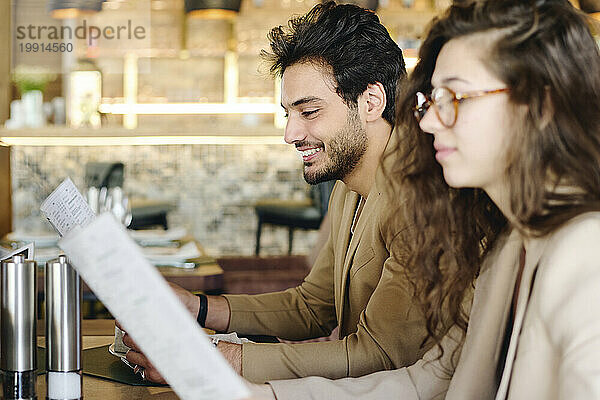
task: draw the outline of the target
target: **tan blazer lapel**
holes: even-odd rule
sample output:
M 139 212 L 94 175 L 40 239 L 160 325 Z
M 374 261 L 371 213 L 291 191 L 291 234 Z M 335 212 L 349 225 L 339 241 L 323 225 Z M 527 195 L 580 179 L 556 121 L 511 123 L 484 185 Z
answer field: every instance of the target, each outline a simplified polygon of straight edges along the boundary
M 344 206 L 337 243 L 335 245 L 334 275 L 335 295 L 335 305 L 338 324 L 340 325 L 342 313 L 343 295 L 345 284 L 345 256 L 349 247 L 350 235 L 350 230 L 359 196 L 356 192 L 348 191 L 345 198 Z
M 522 243 L 517 231 L 513 231 L 498 242 L 497 246 L 487 258 L 476 281 L 475 297 L 472 303 L 468 328 L 464 346 L 446 398 L 454 400 L 479 400 L 493 398 L 496 392 L 498 381 L 496 369 L 496 362 L 500 356 L 507 318 L 510 308 L 510 302 L 518 267 L 518 256 Z
M 520 285 L 515 317 L 505 364 L 502 376 L 495 400 L 503 400 L 507 398 L 512 370 L 518 346 L 518 340 L 529 300 L 530 294 L 535 273 L 541 257 L 548 242 L 548 238 L 542 238 L 538 239 L 533 239 L 527 249 L 526 258 Z
M 349 244 L 346 251 L 340 253 L 345 255 L 343 262 L 343 267 L 340 281 L 341 287 L 340 296 L 336 300 L 336 304 L 339 304 L 338 309 L 338 323 L 341 327 L 341 319 L 343 315 L 343 309 L 345 304 L 344 299 L 346 291 L 348 275 L 350 269 L 358 246 L 367 224 L 372 224 L 371 218 L 375 210 L 375 205 L 380 194 L 375 185 L 374 184 L 368 196 L 362 211 L 359 217 Z M 351 225 L 359 198 L 358 194 L 353 192 L 356 196 L 356 202 L 348 202 L 354 204 L 352 211 L 352 218 L 349 219 Z

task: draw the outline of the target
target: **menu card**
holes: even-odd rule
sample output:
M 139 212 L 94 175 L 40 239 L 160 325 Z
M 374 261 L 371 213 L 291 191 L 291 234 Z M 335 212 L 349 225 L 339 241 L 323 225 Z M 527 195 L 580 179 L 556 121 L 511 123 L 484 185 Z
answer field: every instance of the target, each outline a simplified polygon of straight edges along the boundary
M 64 236 L 76 226 L 86 226 L 94 219 L 95 215 L 84 198 L 73 183 L 70 178 L 67 178 L 56 188 L 42 204 L 40 208 L 42 212 L 61 236 Z
M 65 236 L 58 243 L 82 277 L 102 302 L 117 319 L 181 399 L 238 399 L 250 396 L 242 379 L 232 370 L 216 348 L 211 343 L 193 318 L 166 283 L 161 275 L 145 258 L 141 250 L 123 228 L 108 211 L 82 227 L 80 216 L 87 215 L 87 211 L 80 209 L 74 214 L 73 208 L 59 202 L 74 198 L 73 194 L 56 193 L 53 212 L 46 215 L 52 224 L 59 223 L 62 229 L 70 225 L 73 230 L 60 232 Z

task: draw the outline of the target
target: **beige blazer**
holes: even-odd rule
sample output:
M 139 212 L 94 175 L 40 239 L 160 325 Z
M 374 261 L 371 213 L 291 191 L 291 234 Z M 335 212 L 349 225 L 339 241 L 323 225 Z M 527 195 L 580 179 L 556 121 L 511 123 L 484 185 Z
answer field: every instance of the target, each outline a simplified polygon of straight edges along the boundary
M 298 340 L 328 336 L 336 326 L 340 327 L 339 341 L 296 344 L 244 344 L 242 350 L 242 376 L 253 382 L 264 382 L 271 379 L 297 378 L 313 375 L 330 378 L 355 377 L 386 369 L 392 369 L 414 364 L 424 353 L 421 344 L 425 334 L 423 317 L 409 295 L 400 266 L 391 259 L 384 238 L 384 221 L 380 214 L 385 208 L 386 196 L 380 191 L 381 183 L 376 183 L 369 194 L 352 236 L 350 230 L 359 198 L 358 194 L 349 190 L 341 181 L 335 185 L 330 201 L 329 213 L 332 226 L 329 240 L 320 253 L 311 271 L 300 286 L 281 292 L 257 295 L 226 295 L 231 311 L 229 330 L 244 334 L 265 334 L 291 340 Z
M 588 213 L 575 218 L 549 236 L 533 240 L 529 243 L 516 312 L 514 326 L 502 375 L 498 373 L 499 358 L 514 287 L 522 241 L 518 233 L 514 232 L 501 240 L 483 266 L 476 284 L 469 326 L 457 367 L 451 380 L 444 379 L 444 366 L 448 366 L 452 350 L 457 348 L 456 331 L 451 332 L 442 342 L 446 351 L 441 361 L 426 362 L 435 358 L 437 349 L 432 349 L 415 365 L 394 371 L 384 371 L 356 379 L 345 379 L 333 381 L 313 377 L 299 380 L 270 382 L 279 400 L 290 399 L 442 399 L 463 400 L 600 399 L 600 213 Z

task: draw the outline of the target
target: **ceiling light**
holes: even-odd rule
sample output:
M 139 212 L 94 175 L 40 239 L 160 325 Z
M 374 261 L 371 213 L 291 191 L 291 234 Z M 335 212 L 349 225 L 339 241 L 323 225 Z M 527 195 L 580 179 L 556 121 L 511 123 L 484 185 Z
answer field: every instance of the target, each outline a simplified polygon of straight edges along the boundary
M 102 8 L 102 3 L 106 0 L 48 0 L 48 10 L 53 18 L 64 19 L 74 18 L 83 14 L 87 14 L 99 12 Z
M 232 19 L 236 17 L 239 12 L 241 4 L 241 0 L 185 0 L 185 10 L 188 16 L 192 18 L 215 19 Z

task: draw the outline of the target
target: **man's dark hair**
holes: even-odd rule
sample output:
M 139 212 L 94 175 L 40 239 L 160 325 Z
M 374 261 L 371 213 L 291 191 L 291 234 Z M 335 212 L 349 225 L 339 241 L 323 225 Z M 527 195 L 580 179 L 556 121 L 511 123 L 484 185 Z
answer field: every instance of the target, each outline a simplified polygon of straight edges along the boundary
M 279 26 L 272 29 L 268 36 L 272 52 L 262 51 L 261 56 L 271 63 L 271 72 L 281 76 L 287 67 L 299 62 L 311 62 L 321 64 L 325 67 L 331 67 L 337 85 L 336 91 L 348 106 L 356 105 L 358 98 L 367 88 L 368 84 L 380 82 L 385 88 L 387 103 L 382 117 L 393 126 L 395 122 L 395 103 L 398 80 L 404 77 L 406 73 L 402 52 L 373 12 L 354 5 L 337 5 L 332 0 L 315 6 L 305 15 L 291 19 L 287 27 Z

